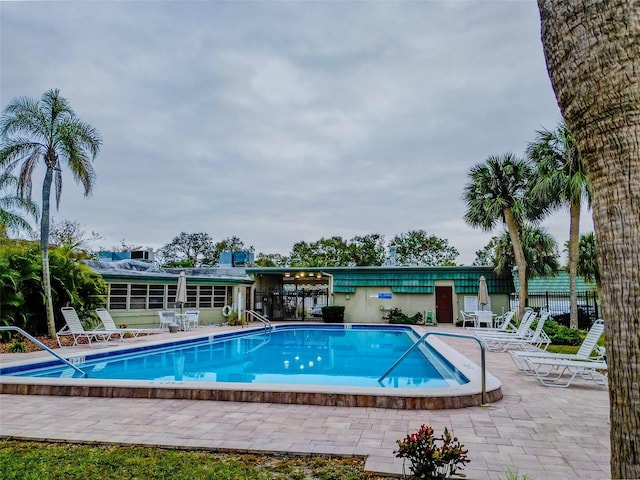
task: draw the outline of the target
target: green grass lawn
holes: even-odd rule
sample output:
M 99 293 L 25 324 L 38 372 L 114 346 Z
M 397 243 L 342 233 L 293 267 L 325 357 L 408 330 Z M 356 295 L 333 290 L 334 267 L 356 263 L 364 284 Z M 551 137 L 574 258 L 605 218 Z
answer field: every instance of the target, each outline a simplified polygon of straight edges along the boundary
M 580 346 L 562 345 L 554 345 L 552 344 L 548 346 L 547 351 L 553 353 L 574 354 L 578 351 L 579 347 Z
M 130 446 L 85 445 L 20 441 L 6 439 L 0 441 L 0 471 L 3 479 L 82 480 L 98 479 L 121 480 L 145 480 L 149 479 L 192 480 L 204 479 L 221 480 L 268 480 L 272 479 L 303 480 L 372 480 L 384 478 L 371 476 L 364 473 L 364 458 L 350 458 L 313 456 L 306 457 L 220 453 L 201 451 L 191 451 Z

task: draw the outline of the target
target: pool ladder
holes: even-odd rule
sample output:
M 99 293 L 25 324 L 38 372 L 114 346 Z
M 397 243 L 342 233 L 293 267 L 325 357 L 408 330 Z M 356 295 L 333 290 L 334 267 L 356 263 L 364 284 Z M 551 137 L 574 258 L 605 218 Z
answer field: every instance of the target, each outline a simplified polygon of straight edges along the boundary
M 429 335 L 433 335 L 467 339 L 471 339 L 475 341 L 480 345 L 481 353 L 481 385 L 482 391 L 481 402 L 481 406 L 487 406 L 486 397 L 486 377 L 485 344 L 483 340 L 476 336 L 452 333 L 432 331 L 428 331 L 421 337 L 377 380 L 379 384 L 417 347 L 423 343 Z
M 269 319 L 265 316 L 258 313 L 252 310 L 247 310 L 246 313 L 248 317 L 255 319 L 263 323 L 265 330 L 270 330 L 273 328 L 271 323 Z
M 23 336 L 27 338 L 35 344 L 42 349 L 46 351 L 61 361 L 81 374 L 83 378 L 87 378 L 88 374 L 59 355 L 44 344 L 20 328 L 15 326 L 0 326 L 0 331 L 17 331 Z

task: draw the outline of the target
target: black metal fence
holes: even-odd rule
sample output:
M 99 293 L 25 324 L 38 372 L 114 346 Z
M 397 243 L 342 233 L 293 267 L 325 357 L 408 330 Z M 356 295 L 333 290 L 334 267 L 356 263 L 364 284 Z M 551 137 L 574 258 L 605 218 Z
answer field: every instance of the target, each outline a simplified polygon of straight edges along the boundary
M 545 308 L 549 311 L 554 320 L 564 325 L 569 326 L 570 318 L 570 296 L 569 292 L 544 292 L 542 293 L 530 293 L 528 299 L 528 306 L 537 310 Z M 599 308 L 597 294 L 593 291 L 578 292 L 578 298 L 577 302 L 578 310 L 578 326 L 582 329 L 588 329 L 591 325 L 599 316 Z M 519 303 L 517 293 L 512 293 L 510 299 L 510 308 L 517 308 Z

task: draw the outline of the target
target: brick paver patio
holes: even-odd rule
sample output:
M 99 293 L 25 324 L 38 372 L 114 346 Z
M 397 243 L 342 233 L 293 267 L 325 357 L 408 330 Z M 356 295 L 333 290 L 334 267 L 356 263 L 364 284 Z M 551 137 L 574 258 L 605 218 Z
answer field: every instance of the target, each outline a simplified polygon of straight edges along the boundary
M 205 449 L 308 454 L 362 455 L 367 457 L 366 470 L 384 475 L 400 475 L 403 463 L 392 455 L 397 440 L 414 431 L 423 423 L 431 424 L 439 434 L 447 425 L 468 448 L 471 461 L 464 471 L 469 479 L 505 479 L 507 470 L 517 471 L 533 480 L 560 479 L 605 479 L 610 477 L 609 458 L 608 394 L 606 388 L 581 380 L 564 389 L 543 387 L 535 379 L 517 372 L 507 353 L 487 353 L 487 368 L 502 381 L 504 399 L 489 406 L 437 411 L 380 409 L 180 400 L 0 395 L 0 436 L 29 439 L 136 444 Z M 476 343 L 453 339 L 444 339 L 450 344 L 479 364 L 479 352 Z M 454 327 L 440 325 L 439 330 L 462 332 Z

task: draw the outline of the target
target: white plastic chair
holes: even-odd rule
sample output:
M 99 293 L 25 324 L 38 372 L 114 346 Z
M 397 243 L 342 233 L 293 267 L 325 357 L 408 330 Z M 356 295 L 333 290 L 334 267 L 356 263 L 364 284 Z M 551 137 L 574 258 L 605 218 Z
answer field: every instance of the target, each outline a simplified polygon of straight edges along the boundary
M 542 358 L 524 357 L 529 366 L 528 371 L 545 386 L 565 388 L 570 386 L 574 379 L 578 376 L 583 379 L 592 381 L 599 385 L 608 386 L 607 364 L 603 361 L 583 360 L 573 360 L 553 358 Z M 568 378 L 564 377 L 562 382 L 564 374 L 568 374 Z
M 485 328 L 493 328 L 493 313 L 490 311 L 475 311 L 476 319 L 476 327 L 480 328 L 484 324 Z
M 471 323 L 475 328 L 476 324 L 476 320 L 475 315 L 466 312 L 462 310 L 460 310 L 461 317 L 462 321 L 462 326 L 465 327 L 467 323 Z
M 198 328 L 199 326 L 199 311 L 185 311 L 186 321 L 186 328 L 189 329 L 194 328 Z
M 160 320 L 160 330 L 164 330 L 165 326 L 168 330 L 169 325 L 174 324 L 174 313 L 171 311 L 158 311 L 158 313 Z
M 509 351 L 510 355 L 516 367 L 520 370 L 530 374 L 529 365 L 525 358 L 547 358 L 563 360 L 594 360 L 601 361 L 604 356 L 604 352 L 598 351 L 597 355 L 593 355 L 598 348 L 597 343 L 604 330 L 604 323 L 602 319 L 599 319 L 594 322 L 576 354 L 552 353 L 545 351 Z
M 507 312 L 502 316 L 495 320 L 494 321 L 495 328 L 479 328 L 475 327 L 467 329 L 472 330 L 477 330 L 483 332 L 487 334 L 496 333 L 503 333 L 514 332 L 518 329 L 512 323 L 515 317 L 516 311 L 512 310 Z

